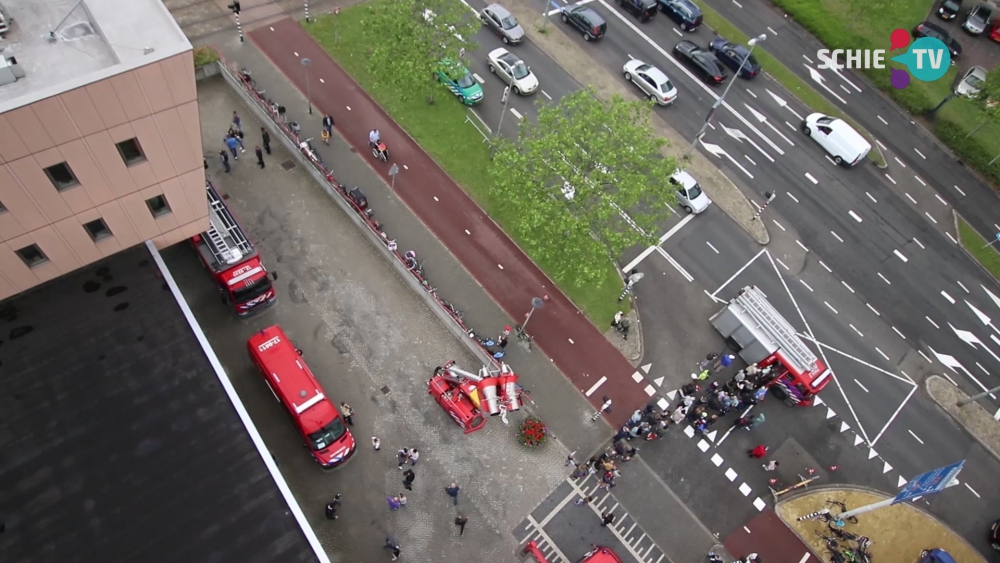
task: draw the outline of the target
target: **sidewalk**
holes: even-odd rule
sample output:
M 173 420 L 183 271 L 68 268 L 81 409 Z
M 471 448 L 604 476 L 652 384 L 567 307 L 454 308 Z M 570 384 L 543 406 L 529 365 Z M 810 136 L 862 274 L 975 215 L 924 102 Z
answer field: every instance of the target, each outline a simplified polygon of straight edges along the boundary
M 378 163 L 374 168 L 387 183 L 391 182 L 388 171 L 393 162 L 399 165 L 400 173 L 395 182 L 396 192 L 401 199 L 500 305 L 515 325 L 529 312 L 533 297 L 546 299 L 545 305 L 534 313 L 529 329 L 537 344 L 581 393 L 588 393 L 592 407 L 599 408 L 604 394 L 611 397 L 616 406 L 609 418 L 614 426 L 623 424 L 630 412 L 652 400 L 643 389 L 648 384 L 640 377 L 633 379 L 634 367 L 537 267 L 520 250 L 396 123 L 392 121 L 328 55 L 292 20 L 286 19 L 250 33 L 250 38 L 301 92 L 306 90 L 306 75 L 301 70 L 300 58 L 310 57 L 312 102 L 317 111 L 330 113 L 336 121 L 338 130 L 371 164 L 367 135 L 372 128 L 378 128 L 389 145 L 393 160 L 390 164 Z

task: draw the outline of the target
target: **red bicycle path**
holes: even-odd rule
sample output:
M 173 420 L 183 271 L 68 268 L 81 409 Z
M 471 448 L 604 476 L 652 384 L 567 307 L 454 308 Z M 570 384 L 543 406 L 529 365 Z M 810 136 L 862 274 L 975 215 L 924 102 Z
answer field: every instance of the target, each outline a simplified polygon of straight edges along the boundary
M 780 518 L 772 509 L 767 509 L 756 516 L 742 527 L 737 528 L 726 537 L 723 543 L 727 551 L 735 557 L 742 557 L 755 552 L 759 554 L 761 561 L 768 563 L 823 563 L 810 549 Z
M 388 172 L 392 163 L 398 163 L 408 181 L 395 190 L 397 195 L 458 260 L 512 319 L 523 319 L 530 309 L 532 297 L 548 297 L 546 304 L 533 313 L 529 327 L 535 343 L 580 392 L 586 394 L 603 376 L 608 379 L 587 399 L 598 409 L 605 394 L 613 401 L 612 413 L 605 415 L 614 428 L 622 426 L 633 411 L 652 400 L 643 389 L 649 384 L 644 378 L 638 382 L 631 376 L 637 371 L 622 354 L 455 182 L 437 164 L 295 21 L 287 18 L 250 32 L 248 36 L 301 93 L 310 91 L 312 104 L 320 113 L 332 115 L 340 133 L 369 163 L 389 186 L 391 182 Z M 368 143 L 368 132 L 377 128 L 389 147 L 391 158 L 389 163 L 378 162 L 371 154 Z M 309 86 L 300 62 L 305 56 L 311 59 Z

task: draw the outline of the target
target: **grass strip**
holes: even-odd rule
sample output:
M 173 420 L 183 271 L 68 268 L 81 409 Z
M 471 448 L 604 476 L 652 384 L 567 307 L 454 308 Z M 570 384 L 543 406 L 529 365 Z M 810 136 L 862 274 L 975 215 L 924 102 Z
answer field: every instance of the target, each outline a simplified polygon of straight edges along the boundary
M 765 72 L 808 107 L 815 111 L 841 119 L 848 123 L 863 135 L 874 148 L 867 157 L 880 167 L 886 167 L 886 162 L 870 133 L 841 111 L 816 90 L 766 51 L 766 41 L 754 48 L 754 55 Z M 702 10 L 705 23 L 718 35 L 734 42 L 748 45 L 749 38 L 735 26 L 707 5 L 701 0 L 694 0 Z
M 434 104 L 428 104 L 422 95 L 403 100 L 397 91 L 380 84 L 377 77 L 368 70 L 367 51 L 370 39 L 364 35 L 361 21 L 371 9 L 371 3 L 344 8 L 339 15 L 320 16 L 311 23 L 302 22 L 304 28 L 359 84 L 483 209 L 496 222 L 509 233 L 515 230 L 507 227 L 516 224 L 518 214 L 525 212 L 490 197 L 492 183 L 487 172 L 490 161 L 489 146 L 480 133 L 467 120 L 468 116 L 481 130 L 483 126 L 442 86 Z M 511 237 L 598 327 L 604 327 L 619 309 L 624 309 L 628 302 L 617 302 L 623 284 L 614 264 L 572 264 L 572 268 L 563 267 L 577 259 L 572 249 L 596 243 L 592 240 L 521 240 Z M 600 285 L 579 286 L 574 279 L 561 279 L 551 273 L 574 268 L 600 268 L 604 271 Z M 532 252 L 543 245 L 548 245 L 549 252 Z M 551 252 L 551 245 L 558 245 L 560 252 Z M 406 182 L 405 173 L 399 177 L 399 182 Z
M 194 48 L 193 55 L 195 69 L 201 67 L 219 60 L 219 56 L 215 49 L 209 46 Z
M 964 249 L 983 267 L 996 279 L 1000 279 L 1000 254 L 993 245 L 989 245 L 991 241 L 985 239 L 967 222 L 959 216 L 957 219 L 959 239 Z M 993 242 L 997 242 L 994 238 Z

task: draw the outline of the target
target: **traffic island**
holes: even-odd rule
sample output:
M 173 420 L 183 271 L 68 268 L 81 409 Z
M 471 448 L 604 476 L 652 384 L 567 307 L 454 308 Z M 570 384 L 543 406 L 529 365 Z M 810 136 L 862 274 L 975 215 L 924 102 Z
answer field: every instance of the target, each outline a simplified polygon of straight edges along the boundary
M 882 563 L 912 563 L 918 560 L 922 551 L 937 548 L 944 549 L 957 561 L 965 563 L 986 563 L 985 559 L 972 545 L 937 519 L 909 503 L 904 502 L 859 515 L 857 523 L 847 523 L 842 531 L 859 536 L 867 536 L 873 542 L 869 550 L 873 560 Z M 885 500 L 892 497 L 875 491 L 852 487 L 839 487 L 815 490 L 778 503 L 775 512 L 823 562 L 830 559 L 830 553 L 822 536 L 833 537 L 826 522 L 820 519 L 797 520 L 801 517 L 827 509 L 836 514 L 838 509 L 832 502 L 845 504 L 848 509 L 854 509 Z M 846 546 L 854 544 L 837 539 Z
M 927 378 L 925 382 L 925 387 L 929 396 L 957 422 L 961 425 L 986 449 L 996 458 L 1000 460 L 1000 425 L 984 407 L 975 402 L 962 406 L 957 405 L 961 401 L 966 400 L 969 396 L 943 377 L 934 375 Z

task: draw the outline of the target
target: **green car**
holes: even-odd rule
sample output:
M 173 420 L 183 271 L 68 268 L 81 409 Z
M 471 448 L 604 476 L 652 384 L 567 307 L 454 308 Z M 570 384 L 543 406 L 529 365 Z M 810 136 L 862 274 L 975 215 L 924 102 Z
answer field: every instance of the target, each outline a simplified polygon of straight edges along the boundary
M 459 64 L 453 64 L 447 59 L 442 61 L 439 69 L 436 73 L 437 80 L 442 83 L 465 105 L 475 105 L 480 103 L 484 96 L 482 88 L 467 68 Z

